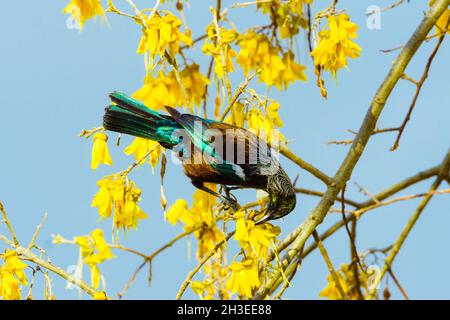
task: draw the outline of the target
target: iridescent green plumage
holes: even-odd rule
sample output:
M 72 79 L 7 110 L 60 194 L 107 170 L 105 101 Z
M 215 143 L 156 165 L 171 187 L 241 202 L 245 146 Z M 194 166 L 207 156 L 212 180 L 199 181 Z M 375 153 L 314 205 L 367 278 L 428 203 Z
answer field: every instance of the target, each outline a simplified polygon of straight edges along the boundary
M 196 187 L 219 197 L 230 204 L 235 206 L 235 201 L 229 197 L 226 197 L 204 187 L 205 182 L 216 183 L 233 188 L 251 188 L 265 190 L 269 195 L 268 207 L 264 216 L 258 223 L 279 218 L 289 213 L 295 208 L 296 202 L 295 190 L 289 178 L 270 149 L 266 142 L 247 130 L 228 124 L 209 119 L 205 119 L 191 114 L 182 114 L 170 107 L 165 107 L 170 115 L 165 115 L 150 109 L 138 101 L 122 93 L 115 92 L 109 95 L 114 105 L 107 107 L 104 117 L 104 125 L 105 129 L 157 141 L 164 147 L 175 151 L 182 162 L 185 173 Z

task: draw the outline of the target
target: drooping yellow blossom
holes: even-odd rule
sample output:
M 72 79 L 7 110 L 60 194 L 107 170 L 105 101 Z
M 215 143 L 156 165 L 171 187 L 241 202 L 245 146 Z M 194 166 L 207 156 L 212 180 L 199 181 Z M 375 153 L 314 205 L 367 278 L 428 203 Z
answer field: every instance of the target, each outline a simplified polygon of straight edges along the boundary
M 294 61 L 294 54 L 290 51 L 284 54 L 280 58 L 280 49 L 272 45 L 268 37 L 262 34 L 258 34 L 253 31 L 250 31 L 239 38 L 239 42 L 240 50 L 236 62 L 241 65 L 246 77 L 251 70 L 257 70 L 262 69 L 259 75 L 259 80 L 270 86 L 276 86 L 278 89 L 287 88 L 289 84 L 297 80 L 306 80 L 306 76 L 304 73 L 305 67 L 299 64 Z
M 292 0 L 284 2 L 280 0 L 274 0 L 274 1 L 258 3 L 257 7 L 261 9 L 264 14 L 271 14 L 271 19 L 276 25 L 280 33 L 281 38 L 291 38 L 299 33 L 299 27 L 306 28 L 308 27 L 307 17 L 304 17 L 304 5 L 312 3 L 312 0 Z
M 143 34 L 140 41 L 137 51 L 137 53 L 142 54 L 149 52 L 151 58 L 153 59 L 156 55 L 163 56 L 167 49 L 170 56 L 172 57 L 180 51 L 180 42 L 181 42 L 187 45 L 191 45 L 192 41 L 190 37 L 180 31 L 181 21 L 175 16 L 169 12 L 165 12 L 163 16 L 158 13 L 153 14 L 151 18 L 146 20 L 146 26 L 143 30 Z
M 193 196 L 193 205 L 189 208 L 186 200 L 182 199 L 178 199 L 168 210 L 166 214 L 166 218 L 170 224 L 175 224 L 180 221 L 184 226 L 184 230 L 187 232 L 195 230 L 194 235 L 199 241 L 197 254 L 200 258 L 214 248 L 216 244 L 223 240 L 225 237 L 223 232 L 217 228 L 213 214 L 213 208 L 217 202 L 216 197 L 200 190 L 196 190 Z M 217 188 L 215 184 L 206 184 L 204 185 L 214 191 Z
M 28 266 L 20 260 L 18 256 L 16 251 L 7 249 L 3 257 L 4 263 L 0 268 L 0 297 L 5 300 L 20 300 L 21 298 L 20 285 L 27 285 L 27 280 L 24 269 Z
M 104 178 L 98 181 L 99 190 L 97 194 L 95 195 L 91 205 L 93 207 L 97 207 L 102 218 L 109 218 L 114 210 L 114 226 L 119 229 L 120 228 L 129 229 L 134 228 L 136 229 L 139 221 L 148 217 L 137 204 L 140 201 L 141 191 L 133 182 L 128 179 L 126 179 L 121 175 L 112 175 Z
M 250 109 L 247 113 L 247 119 L 248 127 L 249 131 L 253 132 L 262 139 L 272 143 L 274 145 L 282 144 L 285 142 L 285 138 L 278 129 L 280 124 L 282 125 L 282 121 L 277 114 L 278 109 L 276 104 L 270 103 L 268 110 L 264 115 L 261 110 L 261 109 L 254 107 Z
M 353 300 L 359 300 L 360 298 L 359 292 L 361 293 L 363 298 L 368 297 L 370 289 L 370 278 L 375 270 L 374 269 L 370 270 L 370 268 L 364 271 L 359 270 L 358 275 L 358 282 L 356 282 L 354 273 L 354 269 L 348 265 L 345 264 L 341 266 L 340 270 L 335 270 L 342 288 L 347 298 Z M 338 300 L 343 299 L 337 288 L 336 283 L 333 278 L 331 274 L 327 276 L 327 280 L 328 284 L 319 294 L 320 297 L 326 298 L 330 300 Z
M 239 241 L 239 245 L 249 254 L 253 253 L 260 258 L 265 258 L 273 240 L 280 234 L 280 228 L 267 223 L 262 225 L 255 225 L 255 222 L 251 220 L 246 220 L 245 214 L 242 210 L 235 214 L 236 224 L 236 230 L 234 238 L 235 240 Z
M 169 208 L 166 214 L 166 218 L 168 222 L 174 225 L 175 224 L 180 220 L 181 220 L 181 217 L 189 213 L 185 211 L 188 211 L 188 204 L 186 200 L 182 199 L 177 199 L 175 203 Z
M 211 226 L 214 224 L 212 212 L 212 208 L 217 204 L 217 200 L 215 196 L 201 190 L 195 190 L 193 197 L 193 204 L 190 210 L 201 216 L 202 220 L 209 226 Z M 217 191 L 217 185 L 210 183 L 205 183 L 205 187 L 209 188 L 210 190 Z
M 91 274 L 91 283 L 94 288 L 98 288 L 100 283 L 101 273 L 98 264 L 100 264 L 107 260 L 114 258 L 114 257 L 104 238 L 103 230 L 99 229 L 96 229 L 86 236 L 79 236 L 74 238 L 75 243 L 79 246 L 81 251 L 81 255 L 85 263 L 89 266 Z
M 264 223 L 266 224 L 254 226 L 250 229 L 248 242 L 253 252 L 260 258 L 266 258 L 268 251 L 271 246 L 273 240 L 279 235 L 281 231 L 279 227 L 274 226 L 268 223 Z
M 307 81 L 307 77 L 305 73 L 306 67 L 300 64 L 296 63 L 294 55 L 291 51 L 283 54 L 283 58 L 282 60 L 284 64 L 285 68 L 281 71 L 278 77 L 275 81 L 275 85 L 281 90 L 282 88 L 287 89 L 291 83 L 293 83 L 298 80 L 301 81 Z
M 93 297 L 94 300 L 108 300 L 108 298 L 105 292 L 103 291 L 99 291 L 95 293 Z
M 254 227 L 254 222 L 252 221 L 246 220 L 246 216 L 245 211 L 241 210 L 235 213 L 236 226 L 236 229 L 234 237 L 235 240 L 240 241 L 248 241 L 249 237 L 248 228 L 249 230 L 249 223 L 252 223 Z
M 149 162 L 153 169 L 157 164 L 161 156 L 161 147 L 158 142 L 143 138 L 136 137 L 131 144 L 124 149 L 125 154 L 130 155 L 134 155 L 135 161 L 141 161 L 141 164 L 145 163 L 146 159 L 143 157 L 150 152 L 149 157 Z
M 136 229 L 138 224 L 139 220 L 145 219 L 149 216 L 137 205 L 140 200 L 141 190 L 133 184 L 130 184 L 125 187 L 124 192 L 124 201 L 120 202 L 116 200 L 116 209 L 114 217 L 114 223 L 117 228 L 131 229 L 132 228 Z
M 192 64 L 180 71 L 181 82 L 185 90 L 184 94 L 173 70 L 166 74 L 162 71 L 158 71 L 158 76 L 156 77 L 149 73 L 145 78 L 143 86 L 133 94 L 133 98 L 143 101 L 146 106 L 154 110 L 158 110 L 164 108 L 164 106 L 179 107 L 184 106 L 192 108 L 201 104 L 203 100 L 206 86 L 209 81 L 204 75 L 200 73 L 198 64 Z
M 258 269 L 256 261 L 251 259 L 247 259 L 241 262 L 233 262 L 229 267 L 231 275 L 226 284 L 226 288 L 233 294 L 237 292 L 240 295 L 244 295 L 248 298 L 252 298 L 252 290 L 260 285 L 258 273 Z
M 342 297 L 338 289 L 337 288 L 336 283 L 333 276 L 330 273 L 327 277 L 327 281 L 328 283 L 327 285 L 319 294 L 320 297 L 324 297 L 329 299 L 330 300 L 342 300 L 346 298 L 347 297 Z M 344 292 L 344 293 L 348 291 L 348 286 L 347 284 L 340 273 L 337 273 L 338 278 L 341 286 Z
M 212 300 L 216 291 L 215 282 L 217 282 L 212 279 L 206 279 L 202 281 L 195 281 L 191 282 L 190 286 L 194 293 L 198 295 L 202 300 Z
M 312 51 L 311 55 L 313 56 L 315 65 L 320 67 L 326 71 L 330 71 L 333 76 L 335 76 L 338 70 L 348 65 L 348 57 L 353 59 L 359 57 L 361 49 L 352 39 L 357 38 L 357 33 L 358 27 L 355 23 L 351 22 L 347 14 L 339 14 L 341 15 L 327 17 L 328 24 L 324 30 L 320 31 L 319 36 L 319 42 L 316 48 Z
M 166 219 L 172 224 L 177 224 L 175 223 L 180 222 L 184 224 L 184 231 L 191 231 L 199 227 L 202 223 L 202 219 L 200 214 L 194 214 L 188 207 L 187 202 L 183 199 L 178 199 L 175 204 L 170 207 L 166 215 Z
M 97 16 L 104 16 L 104 11 L 101 4 L 100 0 L 71 0 L 71 2 L 64 8 L 63 12 L 66 14 L 71 14 L 72 18 L 76 20 L 81 28 L 83 27 L 86 21 Z
M 279 103 L 275 102 L 271 102 L 267 107 L 267 116 L 270 122 L 274 127 L 279 128 L 283 127 L 284 124 L 279 115 L 278 111 L 280 107 Z
M 232 49 L 231 44 L 237 37 L 237 32 L 234 30 L 229 30 L 224 28 L 220 28 L 220 44 L 218 43 L 219 39 L 217 35 L 216 28 L 213 26 L 209 26 L 207 29 L 207 33 L 208 39 L 203 46 L 202 51 L 207 55 L 211 55 L 214 59 L 214 71 L 218 78 L 222 80 L 225 71 L 229 73 L 234 72 L 234 66 L 232 60 L 232 58 L 236 56 L 236 52 Z
M 111 165 L 113 164 L 109 151 L 107 146 L 108 136 L 102 132 L 94 134 L 93 140 L 93 144 L 91 160 L 91 167 L 94 171 L 98 167 L 100 163 Z
M 193 63 L 195 64 L 187 65 L 180 73 L 181 81 L 186 91 L 188 101 L 186 101 L 182 104 L 189 107 L 199 106 L 204 98 L 206 86 L 209 84 L 209 79 L 200 72 L 200 65 Z
M 200 259 L 206 254 L 212 251 L 216 245 L 220 242 L 225 239 L 224 233 L 215 225 L 209 226 L 204 223 L 203 227 L 198 230 L 194 233 L 195 237 L 199 240 L 197 255 Z

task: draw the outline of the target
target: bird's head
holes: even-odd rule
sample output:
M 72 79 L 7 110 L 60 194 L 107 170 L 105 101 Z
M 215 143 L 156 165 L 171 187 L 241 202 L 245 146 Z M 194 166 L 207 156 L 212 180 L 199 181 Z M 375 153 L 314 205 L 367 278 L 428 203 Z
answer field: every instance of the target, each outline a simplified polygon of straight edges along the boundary
M 267 191 L 269 194 L 269 202 L 266 214 L 265 216 L 270 220 L 278 219 L 290 213 L 295 208 L 296 204 L 296 194 L 295 189 L 292 183 L 287 175 L 281 167 L 280 168 L 279 172 L 268 178 Z

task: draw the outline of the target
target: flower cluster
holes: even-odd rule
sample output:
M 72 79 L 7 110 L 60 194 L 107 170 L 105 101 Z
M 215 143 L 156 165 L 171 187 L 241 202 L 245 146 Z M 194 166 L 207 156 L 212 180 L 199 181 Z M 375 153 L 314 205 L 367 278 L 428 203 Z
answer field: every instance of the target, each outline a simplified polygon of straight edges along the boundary
M 319 67 L 326 71 L 330 71 L 335 78 L 338 70 L 348 65 L 348 57 L 353 59 L 359 57 L 361 49 L 352 39 L 357 38 L 357 33 L 358 27 L 355 23 L 351 22 L 347 14 L 340 14 L 336 16 L 334 15 L 327 17 L 328 25 L 319 34 L 319 41 L 317 46 L 311 53 L 316 67 Z
M 140 201 L 141 191 L 134 183 L 125 177 L 117 173 L 116 175 L 108 176 L 98 181 L 99 191 L 94 197 L 91 206 L 93 207 L 97 207 L 99 213 L 102 218 L 109 218 L 114 210 L 114 217 L 113 222 L 115 228 L 131 229 L 132 228 L 136 229 L 139 221 L 148 217 L 139 206 L 138 203 Z
M 255 33 L 253 30 L 240 37 L 238 41 L 240 47 L 240 51 L 236 62 L 242 67 L 245 74 L 248 75 L 249 71 L 262 69 L 259 75 L 259 80 L 270 86 L 275 86 L 281 90 L 288 87 L 290 83 L 300 80 L 306 80 L 306 76 L 304 73 L 305 67 L 295 62 L 293 53 L 289 51 L 280 56 L 281 50 L 271 44 L 269 39 L 266 35 Z
M 254 221 L 246 218 L 246 212 L 240 211 L 235 214 L 236 228 L 234 239 L 238 241 L 239 245 L 245 253 L 243 260 L 239 262 L 235 261 L 229 266 L 231 274 L 226 284 L 227 289 L 231 290 L 232 294 L 236 293 L 251 298 L 253 289 L 260 285 L 259 273 L 258 271 L 260 263 L 264 263 L 266 257 L 270 247 L 273 245 L 276 238 L 280 233 L 280 228 L 267 223 L 262 225 L 255 225 Z M 250 212 L 250 215 L 254 215 L 256 212 Z
M 271 2 L 258 3 L 257 7 L 261 9 L 264 14 L 270 14 L 273 22 L 279 30 L 281 38 L 291 38 L 299 33 L 299 27 L 307 28 L 308 24 L 307 18 L 304 15 L 304 5 L 312 3 L 312 0 L 294 0 L 283 2 L 280 0 L 275 0 Z
M 18 256 L 16 251 L 7 249 L 3 256 L 4 264 L 0 268 L 0 298 L 7 300 L 21 300 L 20 285 L 27 285 L 27 278 L 25 274 L 24 270 L 28 266 L 20 260 Z
M 192 108 L 199 105 L 204 97 L 206 85 L 210 81 L 201 73 L 197 64 L 190 64 L 180 71 L 180 75 L 182 87 L 178 81 L 174 70 L 166 74 L 160 70 L 157 77 L 149 73 L 146 77 L 143 86 L 133 94 L 133 97 L 144 102 L 149 108 L 156 110 L 161 109 L 166 105 L 174 107 L 185 106 Z
M 104 16 L 104 11 L 101 4 L 100 0 L 71 0 L 71 2 L 64 8 L 63 12 L 66 14 L 71 14 L 72 18 L 76 20 L 81 28 L 83 27 L 86 21 L 93 18 L 97 16 Z
M 341 299 L 360 300 L 360 293 L 363 297 L 369 297 L 369 292 L 370 278 L 374 270 L 358 271 L 358 281 L 357 281 L 354 273 L 354 269 L 349 265 L 345 264 L 341 266 L 340 270 L 336 270 L 336 274 L 339 280 L 342 289 L 346 297 L 342 297 L 331 274 L 327 276 L 327 280 L 328 284 L 319 294 L 320 297 L 326 298 L 330 300 L 343 300 Z
M 99 286 L 102 275 L 98 266 L 106 260 L 110 260 L 114 257 L 104 238 L 103 230 L 97 229 L 90 233 L 90 235 L 82 236 L 78 236 L 74 238 L 75 243 L 80 247 L 81 255 L 82 259 L 89 267 L 91 275 L 91 283 L 93 287 L 97 289 Z
M 283 123 L 278 113 L 280 106 L 277 102 L 272 101 L 268 105 L 263 112 L 261 108 L 255 107 L 250 108 L 246 116 L 249 130 L 265 140 L 274 144 L 281 143 L 285 141 L 284 137 L 278 129 L 282 127 Z
M 216 75 L 219 79 L 223 79 L 224 72 L 230 73 L 234 71 L 234 66 L 232 60 L 232 58 L 236 56 L 236 53 L 231 46 L 232 42 L 236 40 L 238 33 L 234 30 L 229 30 L 225 28 L 220 28 L 220 41 L 215 26 L 209 26 L 207 29 L 207 35 L 208 39 L 203 46 L 202 51 L 207 55 L 211 55 L 214 59 L 214 71 Z
M 158 142 L 144 138 L 136 137 L 131 144 L 124 149 L 125 154 L 130 155 L 134 155 L 135 161 L 139 161 L 141 165 L 146 162 L 146 155 L 148 156 L 150 165 L 152 166 L 152 169 L 154 169 L 158 162 L 161 156 L 161 147 Z
M 163 56 L 167 49 L 167 51 L 171 57 L 180 52 L 180 44 L 181 42 L 188 45 L 192 45 L 192 40 L 189 35 L 185 34 L 180 31 L 181 21 L 175 16 L 169 12 L 165 12 L 162 16 L 158 13 L 153 14 L 152 16 L 147 18 L 145 27 L 143 28 L 143 32 L 137 51 L 140 54 L 144 54 L 148 52 L 152 60 L 156 55 Z

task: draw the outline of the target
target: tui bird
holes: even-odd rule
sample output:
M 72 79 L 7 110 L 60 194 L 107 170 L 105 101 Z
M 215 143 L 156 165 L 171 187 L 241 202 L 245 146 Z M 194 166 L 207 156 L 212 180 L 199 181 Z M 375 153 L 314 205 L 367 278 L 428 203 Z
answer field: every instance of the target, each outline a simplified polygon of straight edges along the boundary
M 113 104 L 106 108 L 103 123 L 104 129 L 157 141 L 161 146 L 172 150 L 183 165 L 185 175 L 189 177 L 195 187 L 218 197 L 225 203 L 236 210 L 238 202 L 230 196 L 229 190 L 244 188 L 262 189 L 268 193 L 269 200 L 265 215 L 256 223 L 259 224 L 285 216 L 295 208 L 296 202 L 296 195 L 294 187 L 289 178 L 273 154 L 267 142 L 249 131 L 236 126 L 189 114 L 182 114 L 173 108 L 165 106 L 169 115 L 162 114 L 148 108 L 143 104 L 123 93 L 114 92 L 109 95 Z M 205 182 L 221 184 L 226 192 L 225 196 L 207 188 Z

